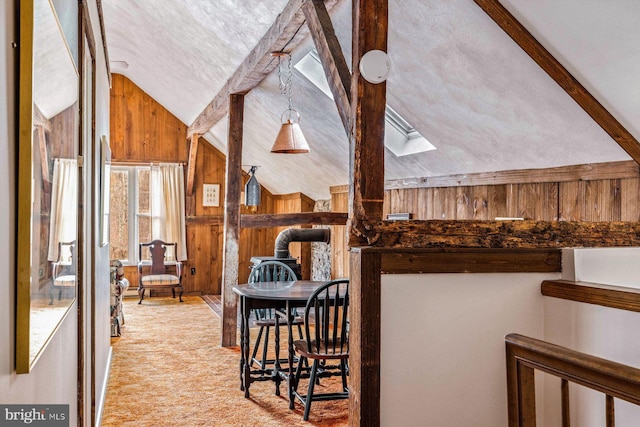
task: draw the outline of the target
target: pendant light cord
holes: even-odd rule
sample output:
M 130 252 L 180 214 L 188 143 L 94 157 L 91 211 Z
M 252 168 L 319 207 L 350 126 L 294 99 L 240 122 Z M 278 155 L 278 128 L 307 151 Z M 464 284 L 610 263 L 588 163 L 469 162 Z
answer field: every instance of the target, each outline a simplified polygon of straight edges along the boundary
M 291 111 L 293 111 L 292 96 L 292 65 L 291 54 L 287 54 L 286 75 L 283 79 L 283 72 L 282 70 L 283 66 L 282 62 L 281 57 L 278 57 L 278 69 L 279 87 L 281 94 L 288 97 L 288 101 L 289 119 L 291 118 Z

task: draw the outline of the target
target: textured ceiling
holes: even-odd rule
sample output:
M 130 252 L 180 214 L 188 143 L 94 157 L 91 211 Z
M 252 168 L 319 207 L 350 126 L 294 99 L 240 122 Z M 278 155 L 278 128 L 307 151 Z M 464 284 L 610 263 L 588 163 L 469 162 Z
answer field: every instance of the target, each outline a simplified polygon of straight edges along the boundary
M 387 103 L 438 148 L 434 151 L 399 158 L 386 150 L 385 179 L 392 179 L 546 167 L 630 159 L 622 149 L 471 0 L 389 0 L 389 53 L 393 70 L 387 82 Z M 114 66 L 112 71 L 126 75 L 185 123 L 190 125 L 260 39 L 287 1 L 175 1 L 158 3 L 154 0 L 130 2 L 103 0 L 110 60 L 128 62 L 127 70 Z M 640 20 L 640 2 L 625 0 L 583 0 L 579 4 L 572 0 L 506 0 L 502 2 L 557 59 L 636 137 L 640 138 Z M 329 199 L 329 186 L 348 183 L 349 145 L 334 103 L 295 69 L 293 85 L 293 104 L 302 116 L 300 124 L 312 149 L 311 153 L 294 155 L 272 154 L 269 150 L 279 129 L 281 113 L 287 108 L 287 99 L 280 94 L 275 72 L 245 98 L 243 165 L 260 165 L 257 176 L 261 183 L 275 194 L 302 192 L 315 199 Z M 349 65 L 351 49 L 351 1 L 341 0 L 330 13 Z M 223 119 L 204 136 L 222 152 L 226 152 L 227 122 Z M 293 53 L 294 63 L 314 47 L 309 37 Z

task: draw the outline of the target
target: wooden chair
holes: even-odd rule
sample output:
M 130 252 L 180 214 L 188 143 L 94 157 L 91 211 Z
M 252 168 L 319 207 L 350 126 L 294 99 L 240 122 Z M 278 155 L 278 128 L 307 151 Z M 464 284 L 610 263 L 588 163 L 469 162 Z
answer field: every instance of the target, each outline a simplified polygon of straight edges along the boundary
M 142 302 L 146 289 L 171 289 L 174 299 L 176 287 L 180 290 L 179 297 L 179 301 L 183 303 L 182 296 L 183 292 L 182 279 L 182 263 L 176 259 L 177 243 L 167 243 L 161 240 L 154 240 L 149 243 L 139 243 L 139 257 L 138 270 L 139 282 L 138 293 L 140 297 L 139 304 Z M 150 261 L 144 260 L 143 255 L 145 249 L 149 251 Z M 168 260 L 166 253 L 168 248 L 172 248 L 171 255 Z M 175 272 L 169 272 L 168 267 L 175 266 Z
M 315 291 L 309 299 L 306 305 L 304 314 L 305 332 L 305 338 L 294 342 L 294 347 L 299 356 L 298 364 L 293 382 L 294 394 L 305 406 L 303 419 L 308 420 L 312 400 L 326 400 L 345 399 L 349 396 L 347 383 L 349 346 L 348 337 L 349 327 L 348 316 L 349 294 L 349 279 L 339 279 L 328 282 Z M 319 377 L 338 376 L 342 376 L 342 390 L 338 392 L 314 394 L 314 388 Z M 303 396 L 298 390 L 303 370 L 303 364 L 309 359 L 314 361 L 310 370 L 307 394 Z M 328 364 L 337 361 L 337 366 Z
M 76 240 L 69 242 L 58 242 L 58 260 L 52 263 L 52 279 L 50 291 L 50 305 L 53 305 L 55 290 L 58 290 L 58 300 L 61 300 L 63 289 L 75 289 L 76 283 L 76 269 L 75 256 Z
M 270 331 L 275 325 L 275 311 L 272 309 L 254 309 L 255 325 L 260 327 L 258 333 L 250 361 L 251 367 L 256 363 L 262 371 L 266 370 L 268 366 L 274 364 L 276 360 L 267 358 L 267 354 Z M 252 270 L 248 279 L 248 283 L 279 281 L 296 281 L 297 277 L 293 269 L 283 262 L 274 260 L 263 262 L 255 266 Z M 294 314 L 294 320 L 292 324 L 297 326 L 301 339 L 302 337 L 302 319 Z M 262 358 L 257 360 L 256 356 L 264 335 L 264 340 L 262 348 Z M 284 358 L 278 362 L 283 363 L 288 362 L 288 359 Z M 284 320 L 279 326 L 287 326 Z

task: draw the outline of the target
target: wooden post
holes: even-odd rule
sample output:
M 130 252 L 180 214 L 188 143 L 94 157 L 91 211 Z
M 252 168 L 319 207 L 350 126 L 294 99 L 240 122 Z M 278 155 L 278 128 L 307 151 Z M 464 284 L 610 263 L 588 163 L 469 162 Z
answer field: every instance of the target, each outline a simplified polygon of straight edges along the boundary
M 240 211 L 240 201 L 242 178 L 241 164 L 242 154 L 244 94 L 232 94 L 229 98 L 229 125 L 226 164 L 226 179 L 224 229 L 223 269 L 222 292 L 223 312 L 221 338 L 221 345 L 225 347 L 236 345 L 237 327 L 237 300 L 231 286 L 238 284 Z
M 384 192 L 384 140 L 386 97 L 386 83 L 372 84 L 360 77 L 359 62 L 363 55 L 370 50 L 387 50 L 388 0 L 377 0 L 373 1 L 355 0 L 353 4 L 353 19 L 352 88 L 352 115 L 353 131 L 350 142 L 350 166 L 351 176 L 349 204 L 349 216 L 351 220 L 348 237 L 350 246 L 366 246 L 375 241 L 375 236 L 368 229 L 367 224 L 382 219 Z
M 353 249 L 350 254 L 350 312 L 349 373 L 350 377 L 349 426 L 380 426 L 380 345 L 381 341 L 380 326 L 381 292 L 381 252 Z
M 350 166 L 348 243 L 352 247 L 350 257 L 350 275 L 352 296 L 350 302 L 351 327 L 350 338 L 350 381 L 349 426 L 380 426 L 380 307 L 381 257 L 379 252 L 354 249 L 354 247 L 370 245 L 377 237 L 368 230 L 368 225 L 382 219 L 384 192 L 384 136 L 386 101 L 386 83 L 373 84 L 366 81 L 360 76 L 359 63 L 363 55 L 370 50 L 387 50 L 388 0 L 353 0 L 351 106 L 353 132 L 350 137 Z

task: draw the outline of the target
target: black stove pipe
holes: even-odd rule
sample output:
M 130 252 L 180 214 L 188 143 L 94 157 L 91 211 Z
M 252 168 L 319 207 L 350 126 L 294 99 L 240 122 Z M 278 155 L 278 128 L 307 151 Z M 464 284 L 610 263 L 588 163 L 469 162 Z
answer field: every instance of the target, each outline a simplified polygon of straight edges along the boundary
M 313 229 L 305 228 L 288 228 L 279 233 L 276 239 L 275 244 L 274 256 L 277 258 L 290 258 L 289 245 L 290 242 L 322 242 L 329 243 L 330 239 L 330 230 L 328 229 L 317 228 Z

